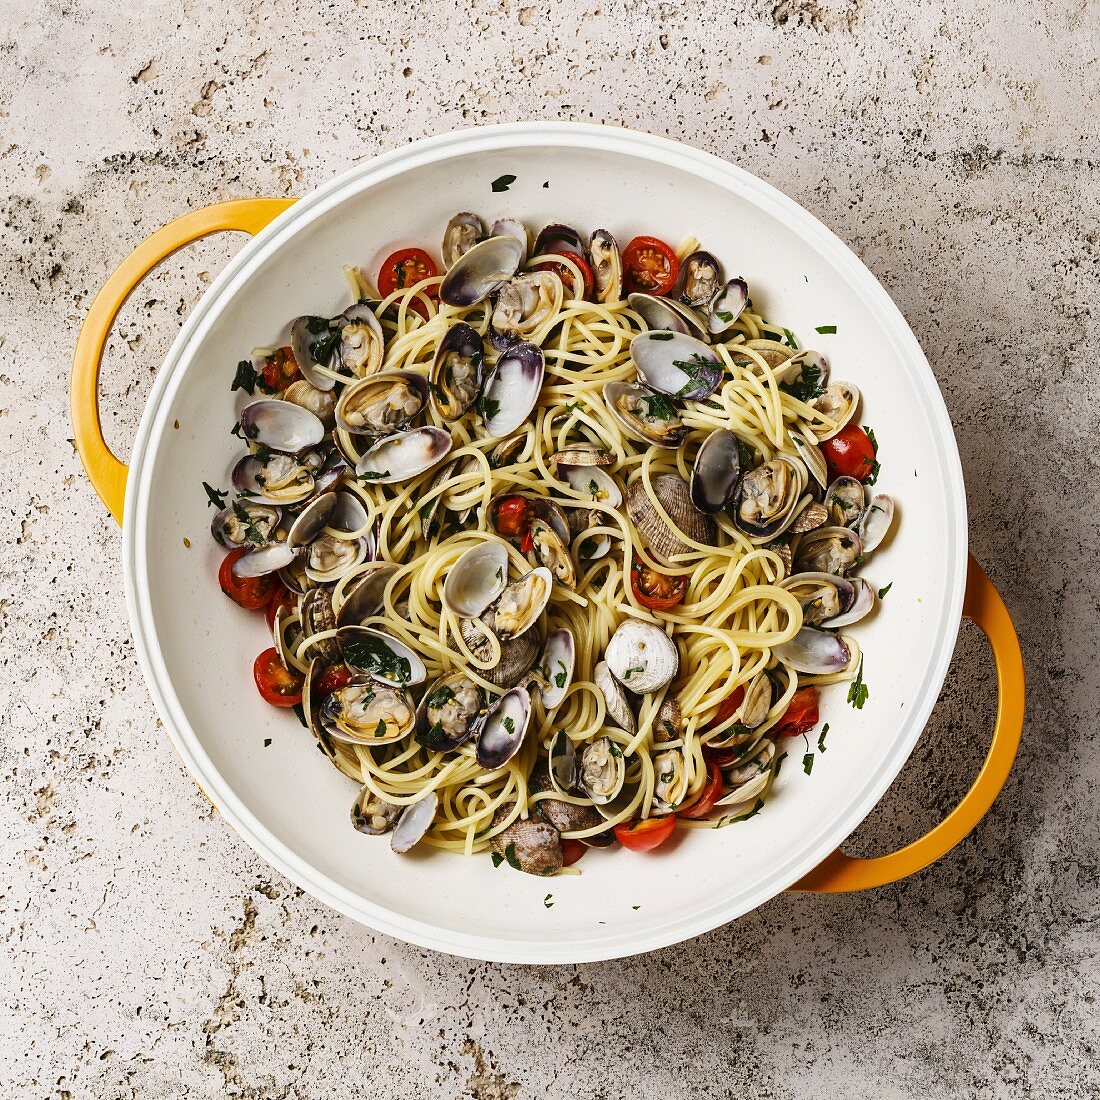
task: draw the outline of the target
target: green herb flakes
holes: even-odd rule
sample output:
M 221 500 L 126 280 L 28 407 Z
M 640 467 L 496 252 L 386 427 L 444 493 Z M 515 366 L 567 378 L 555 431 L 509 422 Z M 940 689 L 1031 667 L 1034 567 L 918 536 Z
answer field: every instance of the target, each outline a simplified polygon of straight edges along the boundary
M 633 666 L 625 671 L 623 678 L 625 680 L 629 680 L 635 673 L 644 672 L 644 666 Z
M 869 696 L 869 689 L 863 681 L 863 657 L 861 659 L 856 678 L 849 687 L 847 702 L 857 709 L 862 709 Z
M 272 743 L 272 738 L 263 738 L 263 747 L 269 747 Z
M 824 325 L 816 327 L 816 332 L 823 335 L 828 334 L 836 334 L 837 330 L 837 325 Z
M 819 735 L 817 743 L 817 750 L 822 753 L 826 751 L 825 740 L 830 728 L 829 723 L 825 723 Z
M 799 346 L 792 332 L 788 329 L 784 328 L 782 331 L 788 345 L 795 351 L 799 350 Z
M 719 819 L 716 828 L 722 828 L 735 823 L 746 821 L 757 815 L 764 806 L 764 799 L 757 799 L 752 809 L 739 815 L 731 816 L 726 816 Z
M 511 735 L 515 733 L 515 724 L 513 719 L 509 716 L 505 716 L 502 721 L 502 724 L 506 732 Z
M 671 341 L 675 335 L 670 331 L 660 331 L 658 332 L 652 332 L 648 335 L 650 340 L 661 341 Z
M 237 365 L 235 376 L 230 391 L 243 390 L 250 396 L 254 394 L 256 384 L 259 377 L 250 360 L 240 360 Z
M 781 768 L 784 761 L 789 754 L 785 751 L 776 759 L 774 771 L 774 779 L 777 780 L 780 774 Z
M 508 191 L 511 185 L 515 182 L 517 177 L 513 174 L 505 174 L 496 178 L 491 184 L 491 188 L 494 193 L 499 193 Z
M 804 755 L 803 760 L 803 769 L 806 775 L 810 775 L 811 774 L 814 762 L 814 755 L 812 752 Z
M 498 851 L 492 851 L 491 856 L 494 868 L 498 868 L 504 862 L 504 858 Z
M 564 688 L 568 677 L 568 673 L 567 666 L 561 661 L 557 661 L 561 671 L 554 676 L 554 681 L 557 687 L 560 689 Z
M 877 594 L 879 599 L 884 599 L 891 589 L 893 582 L 890 582 L 884 587 L 878 590 Z
M 551 893 L 547 893 L 543 901 L 544 907 L 548 909 L 553 907 L 554 903 L 553 896 Z
M 228 490 L 220 491 L 214 489 L 207 483 L 203 480 L 202 484 L 208 498 L 209 504 L 220 510 L 225 507 L 225 501 L 228 494 Z
M 498 416 L 500 409 L 500 404 L 499 400 L 487 398 L 483 395 L 477 399 L 475 408 L 484 420 L 491 420 Z
M 505 849 L 505 858 L 511 868 L 518 870 L 523 870 L 516 852 L 515 843 L 508 843 Z

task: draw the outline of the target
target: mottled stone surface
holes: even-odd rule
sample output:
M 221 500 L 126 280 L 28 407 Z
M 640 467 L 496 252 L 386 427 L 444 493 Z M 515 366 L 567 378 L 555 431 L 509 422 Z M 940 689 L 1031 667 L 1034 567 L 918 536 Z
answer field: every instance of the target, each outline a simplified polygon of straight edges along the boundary
M 478 2 L 416 4 L 36 2 L 0 1 L 0 451 L 0 665 L 0 938 L 0 1092 L 17 1097 L 675 1097 L 1077 1097 L 1099 1094 L 1097 780 L 1098 621 L 1096 476 L 1098 211 L 1097 8 L 1084 0 L 963 0 L 959 4 L 838 0 Z M 109 268 L 167 218 L 213 199 L 301 193 L 366 156 L 451 127 L 527 118 L 600 119 L 674 136 L 737 161 L 801 201 L 849 242 L 894 295 L 928 352 L 951 410 L 966 471 L 975 552 L 999 584 L 1023 633 L 1032 708 L 1019 765 L 1002 798 L 971 839 L 924 875 L 863 896 L 786 897 L 696 942 L 625 962 L 545 970 L 455 961 L 376 936 L 305 897 L 262 864 L 194 789 L 160 728 L 133 656 L 122 595 L 118 532 L 85 480 L 68 438 L 66 370 L 78 323 Z M 875 852 L 917 835 L 951 806 L 979 765 L 994 704 L 988 652 L 973 628 L 966 630 L 941 704 L 905 775 L 859 834 L 858 850 Z M 155 370 L 179 323 L 236 243 L 222 239 L 185 251 L 130 302 L 111 341 L 104 402 L 111 438 L 126 448 Z

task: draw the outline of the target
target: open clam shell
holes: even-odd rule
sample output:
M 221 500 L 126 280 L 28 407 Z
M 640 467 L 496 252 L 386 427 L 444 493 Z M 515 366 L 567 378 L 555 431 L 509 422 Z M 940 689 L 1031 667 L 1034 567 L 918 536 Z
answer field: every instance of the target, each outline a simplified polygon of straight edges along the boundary
M 254 578 L 274 573 L 290 565 L 297 555 L 297 551 L 286 543 L 276 542 L 251 551 L 238 558 L 231 567 L 233 575 L 239 578 Z
M 347 588 L 344 598 L 336 614 L 336 625 L 340 627 L 361 625 L 364 620 L 381 613 L 384 606 L 384 593 L 389 580 L 399 568 L 397 564 L 384 561 L 377 561 L 363 567 L 366 571 Z
M 489 771 L 502 767 L 516 755 L 522 746 L 531 719 L 531 698 L 524 687 L 514 687 L 502 696 L 487 714 L 481 727 L 477 742 L 476 757 L 479 765 Z
M 381 372 L 362 378 L 346 387 L 336 405 L 335 414 L 338 427 L 352 434 L 376 437 L 389 435 L 405 427 L 424 409 L 428 400 L 428 382 L 424 376 L 414 371 L 394 370 Z
M 484 348 L 481 334 L 464 322 L 459 322 L 449 328 L 438 348 L 430 372 L 431 402 L 438 415 L 446 421 L 457 421 L 475 404 L 481 392 L 484 362 Z
M 305 551 L 306 575 L 312 580 L 320 584 L 333 584 L 366 561 L 369 547 L 366 539 L 342 539 L 327 535 L 320 535 L 311 541 Z
M 387 802 L 377 796 L 369 786 L 364 785 L 360 790 L 352 806 L 350 815 L 353 828 L 362 833 L 374 836 L 381 835 L 392 831 L 403 810 L 402 806 Z
M 607 736 L 598 738 L 587 745 L 581 755 L 578 779 L 579 785 L 597 806 L 609 804 L 623 790 L 626 774 L 625 762 L 621 748 Z
M 710 252 L 698 250 L 688 255 L 681 263 L 677 283 L 671 294 L 674 299 L 690 307 L 697 308 L 705 305 L 711 301 L 720 288 L 722 281 L 722 274 L 719 262 Z
M 441 256 L 444 268 L 449 269 L 464 255 L 471 250 L 485 234 L 484 226 L 479 216 L 469 212 L 460 212 L 452 217 L 447 223 L 441 245 Z
M 431 828 L 438 806 L 438 796 L 435 791 L 430 791 L 417 801 L 407 806 L 403 809 L 391 834 L 391 848 L 395 853 L 402 854 L 408 851 L 418 843 Z
M 842 527 L 820 527 L 803 536 L 794 555 L 793 573 L 826 573 L 843 576 L 855 568 L 863 554 L 863 545 L 858 535 L 853 529 Z
M 632 736 L 636 733 L 636 721 L 625 692 L 605 661 L 599 661 L 593 669 L 593 681 L 604 697 L 607 715 L 613 723 Z
M 725 508 L 736 492 L 741 476 L 741 445 L 736 435 L 728 429 L 718 429 L 711 433 L 704 441 L 696 455 L 690 483 L 690 498 L 693 505 L 701 512 L 713 514 Z
M 548 771 L 553 789 L 562 795 L 571 793 L 576 783 L 576 755 L 574 743 L 564 729 L 558 729 L 552 738 L 548 750 Z
M 873 610 L 876 602 L 875 592 L 869 583 L 860 578 L 852 578 L 849 583 L 853 586 L 853 599 L 843 613 L 822 623 L 825 628 L 836 629 L 850 625 L 861 620 Z
M 327 374 L 319 372 L 317 367 L 329 367 L 338 338 L 330 322 L 325 318 L 307 315 L 296 318 L 291 325 L 291 345 L 293 356 L 304 379 L 317 389 L 328 392 L 334 388 L 336 379 Z
M 715 337 L 722 336 L 733 327 L 748 301 L 748 286 L 745 280 L 739 277 L 729 281 L 718 289 L 708 306 L 707 315 L 707 329 L 710 335 Z
M 489 238 L 473 246 L 453 263 L 440 285 L 439 297 L 445 304 L 461 307 L 476 305 L 498 290 L 515 275 L 523 259 L 523 246 L 514 236 L 498 236 Z
M 502 438 L 513 433 L 527 420 L 539 397 L 545 371 L 545 363 L 542 351 L 536 345 L 520 341 L 502 353 L 484 387 L 483 397 L 478 406 L 486 434 L 493 438 Z
M 240 415 L 241 434 L 250 442 L 284 454 L 298 454 L 320 443 L 325 435 L 324 425 L 318 417 L 308 410 L 296 404 L 278 399 L 263 399 L 252 402 L 243 408 Z
M 553 271 L 532 271 L 517 275 L 502 287 L 497 296 L 491 319 L 492 331 L 509 343 L 534 333 L 559 312 L 565 295 L 562 279 Z
M 828 487 L 828 470 L 825 458 L 815 440 L 796 430 L 791 430 L 790 435 L 791 441 L 798 455 L 815 481 L 824 489 Z
M 655 498 L 676 527 L 671 529 L 659 513 L 646 491 L 643 481 L 639 478 L 628 485 L 625 496 L 627 512 L 650 552 L 668 561 L 677 554 L 691 553 L 691 547 L 680 537 L 681 533 L 699 544 L 713 545 L 717 536 L 716 525 L 711 517 L 698 510 L 692 502 L 688 483 L 675 474 L 658 474 L 650 482 Z
M 320 534 L 327 525 L 336 507 L 338 496 L 334 493 L 325 493 L 313 499 L 296 517 L 287 534 L 287 545 L 293 548 L 303 547 Z
M 522 257 L 520 261 L 521 266 L 527 259 L 529 243 L 527 229 L 519 220 L 505 217 L 494 222 L 490 230 L 490 235 L 494 237 L 502 236 L 511 237 L 517 240 L 522 245 Z
M 812 675 L 826 675 L 845 671 L 850 661 L 851 651 L 842 637 L 812 626 L 803 626 L 793 639 L 773 647 L 773 655 L 790 669 Z
M 611 233 L 603 229 L 596 229 L 589 238 L 588 254 L 593 273 L 597 301 L 603 303 L 620 301 L 622 297 L 622 267 L 621 254 L 616 241 Z
M 385 438 L 368 449 L 356 464 L 355 473 L 360 480 L 386 484 L 407 480 L 425 472 L 444 458 L 453 446 L 453 440 L 449 432 L 441 428 L 427 426 L 396 433 Z
M 484 696 L 477 684 L 462 671 L 446 673 L 429 686 L 417 710 L 417 741 L 432 752 L 450 752 L 467 741 L 478 731 L 484 712 Z
M 628 295 L 628 304 L 642 319 L 649 330 L 668 331 L 689 335 L 700 340 L 706 339 L 708 334 L 704 319 L 696 312 L 673 299 L 659 297 L 639 292 Z
M 488 669 L 477 669 L 478 675 L 490 683 L 502 689 L 509 689 L 522 681 L 534 664 L 539 651 L 538 631 L 528 631 L 520 636 L 500 642 L 500 656 L 496 665 Z M 474 655 L 481 661 L 488 661 L 491 651 L 489 640 L 490 626 L 484 621 L 486 616 L 492 618 L 491 609 L 481 618 L 463 620 L 460 625 L 461 636 Z
M 828 512 L 830 521 L 837 526 L 853 526 L 864 512 L 866 494 L 862 483 L 854 477 L 842 476 L 834 480 L 827 489 L 823 503 Z
M 282 517 L 282 510 L 277 507 L 247 500 L 237 500 L 216 513 L 211 524 L 211 532 L 218 543 L 231 550 L 245 546 L 259 547 L 269 542 Z
M 834 423 L 827 428 L 820 428 L 815 433 L 819 441 L 823 442 L 834 437 L 852 420 L 859 408 L 861 395 L 857 387 L 850 382 L 838 381 L 829 384 L 822 395 L 813 400 L 812 405 Z
M 536 236 L 534 244 L 533 253 L 535 257 L 551 253 L 563 253 L 577 255 L 584 257 L 585 253 L 581 237 L 577 231 L 569 226 L 559 223 L 552 223 L 541 229 Z
M 832 626 L 837 618 L 845 614 L 857 599 L 855 585 L 842 577 L 825 572 L 807 572 L 788 577 L 779 584 L 792 594 L 802 607 L 804 624 L 810 626 Z
M 346 373 L 362 378 L 379 371 L 384 357 L 385 339 L 381 325 L 371 305 L 366 302 L 359 302 L 350 307 L 341 315 L 333 320 L 332 324 L 338 328 L 340 336 L 334 352 L 334 358 L 342 373 Z
M 547 636 L 538 665 L 543 681 L 540 691 L 543 704 L 547 711 L 551 711 L 561 704 L 572 683 L 576 657 L 576 648 L 573 632 L 566 627 L 550 632 Z
M 517 638 L 532 629 L 549 601 L 553 584 L 553 576 L 547 567 L 538 567 L 507 585 L 487 614 L 492 619 L 487 623 L 502 642 Z
M 634 693 L 643 694 L 661 689 L 673 680 L 679 671 L 679 652 L 674 642 L 659 626 L 639 619 L 627 618 L 619 625 L 609 641 L 605 651 L 605 663 L 617 680 Z
M 805 467 L 798 461 L 782 454 L 744 474 L 737 492 L 733 512 L 734 521 L 739 530 L 757 540 L 773 538 L 787 529 L 793 521 L 806 483 Z
M 406 691 L 363 676 L 355 676 L 345 685 L 332 692 L 321 705 L 318 714 L 320 723 L 334 740 L 354 745 L 381 745 L 395 743 L 408 737 L 415 727 L 415 705 Z
M 704 400 L 718 389 L 724 374 L 724 366 L 708 345 L 692 336 L 674 332 L 645 332 L 634 337 L 630 346 L 631 357 L 642 379 L 650 389 L 675 397 L 691 400 Z
M 732 785 L 732 789 L 714 804 L 723 806 L 738 805 L 759 797 L 767 791 L 775 777 L 773 763 L 776 753 L 774 741 L 765 738 L 760 741 L 747 757 L 739 761 L 725 772 L 727 781 Z
M 555 580 L 569 588 L 575 587 L 577 580 L 576 567 L 570 552 L 570 529 L 561 508 L 553 502 L 545 500 L 532 501 L 533 516 L 529 531 L 534 555 L 541 565 L 550 570 Z
M 244 455 L 234 467 L 231 477 L 234 488 L 240 493 L 264 503 L 282 506 L 289 506 L 305 500 L 313 494 L 315 487 L 314 474 L 296 459 L 284 454 L 272 453 L 265 457 L 251 454 Z
M 383 631 L 364 626 L 342 626 L 337 633 L 337 641 L 345 664 L 350 668 L 384 684 L 400 688 L 414 686 L 423 682 L 427 674 L 423 661 L 411 648 Z
M 497 542 L 484 542 L 471 547 L 460 556 L 448 572 L 443 588 L 443 603 L 455 614 L 463 618 L 475 618 L 482 614 L 503 592 L 508 582 L 509 558 L 507 547 Z
M 876 494 L 860 518 L 856 528 L 862 545 L 862 553 L 868 554 L 877 548 L 887 536 L 892 524 L 894 513 L 894 503 L 891 497 L 885 494 Z
M 604 399 L 613 417 L 630 439 L 668 449 L 677 449 L 686 437 L 686 429 L 677 407 L 670 397 L 655 392 L 643 386 L 624 382 L 608 382 L 604 388 Z

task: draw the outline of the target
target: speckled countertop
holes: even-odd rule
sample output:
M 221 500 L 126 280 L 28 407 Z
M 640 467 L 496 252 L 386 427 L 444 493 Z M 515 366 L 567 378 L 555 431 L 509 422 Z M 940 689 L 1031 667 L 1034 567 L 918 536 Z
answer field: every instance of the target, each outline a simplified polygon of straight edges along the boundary
M 552 6 L 495 0 L 388 4 L 36 2 L 0 1 L 0 296 L 0 634 L 0 939 L 0 1091 L 6 1097 L 604 1097 L 1080 1097 L 1100 1094 L 1098 736 L 1097 360 L 1098 10 L 1086 0 L 929 2 L 561 0 Z M 1000 587 L 1023 634 L 1031 713 L 1017 771 L 991 814 L 961 847 L 919 877 L 863 896 L 782 897 L 729 927 L 682 946 L 614 964 L 545 969 L 475 964 L 404 947 L 324 909 L 264 866 L 196 791 L 162 732 L 133 656 L 122 595 L 119 534 L 85 480 L 68 438 L 67 367 L 77 326 L 108 271 L 142 238 L 179 212 L 221 198 L 302 193 L 359 160 L 419 136 L 477 123 L 534 118 L 601 120 L 670 135 L 734 160 L 799 200 L 847 240 L 895 296 L 933 362 L 957 431 L 970 497 L 972 547 Z M 994 700 L 989 655 L 976 630 L 966 627 L 941 703 L 908 769 L 853 843 L 863 853 L 885 850 L 933 824 L 963 791 L 982 758 Z M 186 250 L 134 296 L 112 340 L 103 400 L 111 439 L 125 451 L 154 373 L 179 324 L 237 243 L 223 238 Z

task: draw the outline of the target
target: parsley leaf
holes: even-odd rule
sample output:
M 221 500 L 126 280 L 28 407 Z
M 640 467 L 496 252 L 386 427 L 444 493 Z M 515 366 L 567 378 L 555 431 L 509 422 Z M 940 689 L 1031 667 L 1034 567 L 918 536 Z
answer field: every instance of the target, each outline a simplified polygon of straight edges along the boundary
M 455 697 L 452 689 L 446 685 L 442 685 L 429 694 L 425 702 L 426 707 L 432 709 L 439 709 Z
M 513 174 L 504 174 L 492 181 L 491 188 L 494 193 L 506 192 L 517 177 Z
M 715 363 L 696 351 L 689 360 L 673 360 L 673 365 L 681 370 L 690 380 L 677 392 L 677 396 L 684 396 L 699 388 L 709 388 L 714 379 L 718 369 Z
M 417 742 L 431 751 L 438 752 L 448 751 L 451 747 L 451 740 L 440 725 L 436 724 L 425 731 L 417 731 L 414 738 Z
M 567 667 L 564 662 L 558 660 L 558 664 L 562 671 L 554 675 L 554 681 L 557 687 L 560 689 L 564 688 L 568 675 Z
M 623 675 L 623 680 L 628 680 L 636 673 L 644 671 L 644 666 L 633 666 L 625 671 Z
M 351 640 L 343 641 L 342 648 L 345 661 L 353 669 L 372 675 L 379 675 L 400 683 L 409 683 L 412 673 L 410 661 L 392 650 L 382 639 L 370 634 L 361 634 Z
M 863 659 L 862 656 L 856 678 L 850 686 L 847 697 L 847 702 L 852 705 L 855 709 L 862 709 L 869 695 L 869 689 L 863 681 Z
M 514 734 L 515 730 L 515 724 L 513 719 L 509 716 L 505 716 L 502 721 L 502 724 L 505 730 L 509 734 Z
M 229 490 L 219 491 L 214 489 L 207 483 L 203 480 L 202 484 L 208 498 L 209 504 L 219 509 L 225 508 L 225 500 L 228 495 Z
M 726 310 L 715 310 L 714 315 L 718 317 L 723 322 L 727 324 L 731 323 L 734 318 L 733 312 Z
M 774 771 L 774 779 L 778 780 L 783 762 L 787 758 L 788 754 L 785 750 L 776 760 Z
M 826 752 L 825 740 L 830 728 L 829 723 L 825 723 L 820 733 L 817 744 L 817 748 L 819 752 Z
M 648 339 L 659 341 L 669 341 L 673 339 L 674 334 L 670 331 L 662 331 L 658 332 L 651 332 Z
M 892 581 L 884 587 L 878 590 L 877 596 L 880 600 L 885 597 L 892 587 Z
M 500 410 L 500 404 L 499 400 L 487 398 L 483 394 L 476 402 L 476 410 L 481 415 L 484 420 L 491 420 L 497 417 Z
M 549 893 L 545 896 L 543 904 L 545 908 L 550 908 L 554 905 L 553 894 Z
M 494 868 L 498 868 L 504 862 L 504 858 L 498 851 L 492 851 L 491 856 Z
M 244 390 L 248 395 L 253 395 L 258 378 L 258 374 L 253 368 L 251 361 L 247 360 L 242 360 L 237 363 L 236 373 L 231 388 L 231 392 L 240 389 Z
M 272 738 L 263 738 L 263 747 L 269 747 L 272 743 Z
M 881 466 L 877 459 L 879 448 L 878 442 L 873 429 L 867 425 L 863 425 L 864 430 L 868 437 L 871 443 L 875 457 L 873 460 L 863 460 L 868 469 L 867 476 L 861 479 L 865 484 L 872 485 L 876 484 L 880 472 Z
M 794 350 L 799 350 L 799 346 L 792 332 L 788 329 L 784 328 L 783 333 L 789 346 Z
M 643 395 L 640 399 L 646 406 L 646 415 L 650 420 L 665 421 L 670 421 L 676 418 L 677 414 L 675 406 L 665 395 L 657 393 Z
M 814 753 L 806 753 L 803 758 L 803 767 L 805 774 L 810 775 L 812 771 L 814 760 Z
M 505 847 L 505 858 L 510 866 L 517 870 L 523 870 L 516 852 L 515 843 L 511 842 Z
M 825 325 L 816 327 L 816 332 L 820 334 L 835 334 L 837 331 L 837 325 Z
M 780 383 L 779 389 L 793 397 L 797 400 L 805 403 L 823 394 L 824 390 L 820 383 L 821 379 L 820 367 L 814 364 L 807 364 L 803 366 L 797 381 Z
M 379 480 L 390 476 L 390 470 L 380 471 L 373 471 L 369 470 L 362 473 L 357 474 L 357 478 L 362 482 L 367 482 Z
M 736 816 L 727 816 L 720 819 L 716 827 L 719 828 L 725 827 L 731 824 L 745 821 L 750 819 L 760 812 L 764 805 L 764 799 L 757 799 L 751 810 Z

